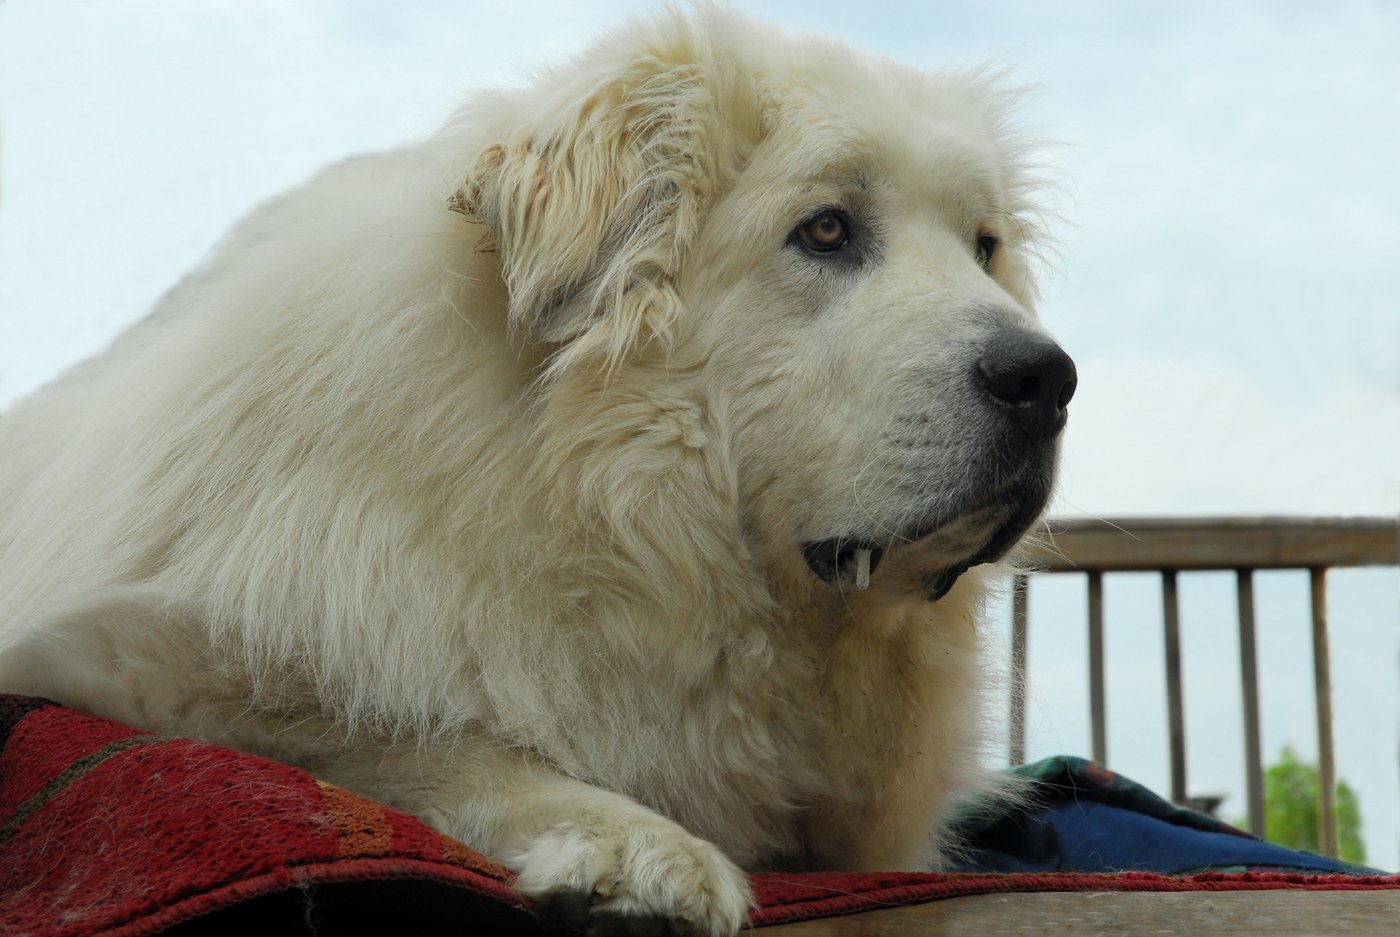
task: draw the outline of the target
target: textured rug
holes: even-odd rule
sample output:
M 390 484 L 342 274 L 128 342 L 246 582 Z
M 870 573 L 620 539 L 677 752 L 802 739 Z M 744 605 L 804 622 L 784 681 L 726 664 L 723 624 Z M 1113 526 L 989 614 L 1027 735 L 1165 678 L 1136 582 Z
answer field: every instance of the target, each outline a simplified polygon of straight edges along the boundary
M 400 812 L 322 782 L 286 765 L 186 739 L 163 739 L 30 697 L 0 697 L 0 934 L 24 937 L 79 935 L 350 933 L 551 933 L 549 925 L 512 886 L 512 872 Z M 1036 891 L 1142 891 L 1400 888 L 1400 878 L 1380 875 L 1267 871 L 1192 874 L 967 871 L 958 873 L 823 873 L 754 875 L 758 906 L 750 921 L 755 927 L 969 894 Z M 985 830 L 1004 836 L 1005 817 L 984 822 Z

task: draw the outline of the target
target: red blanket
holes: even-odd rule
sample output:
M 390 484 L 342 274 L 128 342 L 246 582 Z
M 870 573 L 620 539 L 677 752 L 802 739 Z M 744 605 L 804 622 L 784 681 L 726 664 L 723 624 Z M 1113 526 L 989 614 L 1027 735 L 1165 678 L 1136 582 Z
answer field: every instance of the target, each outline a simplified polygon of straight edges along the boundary
M 187 739 L 163 739 L 39 700 L 0 696 L 0 934 L 31 937 L 86 934 L 147 935 L 187 922 L 191 932 L 203 933 L 218 923 L 243 932 L 283 932 L 279 924 L 353 922 L 368 932 L 550 932 L 527 900 L 513 889 L 510 871 L 404 814 L 274 762 Z M 750 924 L 759 926 L 969 894 L 1009 891 L 1400 888 L 1396 877 L 1316 876 L 1253 874 L 1168 877 L 1138 873 L 1119 875 L 1026 875 L 891 873 L 756 874 L 753 883 L 759 904 Z

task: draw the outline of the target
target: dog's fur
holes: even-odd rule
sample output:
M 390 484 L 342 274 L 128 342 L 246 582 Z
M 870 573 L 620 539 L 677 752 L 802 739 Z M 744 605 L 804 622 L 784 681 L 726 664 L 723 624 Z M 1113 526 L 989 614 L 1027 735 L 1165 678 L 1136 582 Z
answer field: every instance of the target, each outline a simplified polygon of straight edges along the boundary
M 427 141 L 340 164 L 258 210 L 116 345 L 0 418 L 0 689 L 38 693 L 131 724 L 199 736 L 269 755 L 404 808 L 520 870 L 522 888 L 540 897 L 576 896 L 580 921 L 641 914 L 707 935 L 735 932 L 750 900 L 739 868 L 913 868 L 938 862 L 937 817 L 955 792 L 977 783 L 977 617 L 991 567 L 974 567 L 933 603 L 929 575 L 1003 552 L 1045 504 L 1057 439 L 1022 445 L 969 380 L 981 348 L 1007 328 L 1038 335 L 1027 261 L 1035 209 L 1025 147 L 1006 125 L 1010 98 L 983 74 L 930 75 L 821 41 L 786 37 L 726 12 L 705 8 L 634 23 L 525 89 L 484 93 Z M 802 545 L 845 537 L 889 548 L 868 589 L 808 569 Z M 845 213 L 852 240 L 833 255 L 813 253 L 792 232 L 830 208 Z

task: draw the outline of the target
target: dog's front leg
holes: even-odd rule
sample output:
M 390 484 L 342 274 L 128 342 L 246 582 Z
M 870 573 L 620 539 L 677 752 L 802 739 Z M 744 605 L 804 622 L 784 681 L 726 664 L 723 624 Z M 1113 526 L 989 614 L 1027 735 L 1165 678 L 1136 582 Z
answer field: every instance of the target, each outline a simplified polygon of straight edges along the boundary
M 354 731 L 320 711 L 275 712 L 251 702 L 239 679 L 207 668 L 215 657 L 197 609 L 181 606 L 150 590 L 132 587 L 97 595 L 45 619 L 23 636 L 9 642 L 0 656 L 0 691 L 45 695 L 89 712 L 159 732 L 198 737 L 293 764 L 339 786 L 397 806 L 519 871 L 519 886 L 565 922 L 591 934 L 722 936 L 738 932 L 752 899 L 743 874 L 718 848 L 629 798 L 568 777 L 543 760 L 479 732 L 397 740 Z
M 744 874 L 718 848 L 631 799 L 566 776 L 541 761 L 489 739 L 477 736 L 445 743 L 399 743 L 378 758 L 366 758 L 362 752 L 317 772 L 333 782 L 377 797 L 413 813 L 445 833 L 467 843 L 519 871 L 518 888 L 539 901 L 557 921 L 589 934 L 732 936 L 743 925 L 752 899 Z

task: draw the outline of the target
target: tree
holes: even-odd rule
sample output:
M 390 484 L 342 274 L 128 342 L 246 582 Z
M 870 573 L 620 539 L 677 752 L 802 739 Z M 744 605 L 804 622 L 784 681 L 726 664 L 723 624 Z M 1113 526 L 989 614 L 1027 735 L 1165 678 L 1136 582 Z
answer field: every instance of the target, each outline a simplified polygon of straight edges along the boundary
M 1265 775 L 1265 838 L 1286 847 L 1316 853 L 1321 852 L 1318 825 L 1318 772 L 1314 766 L 1301 762 L 1292 748 L 1285 746 L 1278 761 L 1267 769 Z M 1365 847 L 1360 832 L 1360 810 L 1355 792 L 1345 781 L 1339 780 L 1336 791 L 1335 816 L 1338 834 L 1339 857 L 1344 861 L 1361 864 L 1366 861 Z

